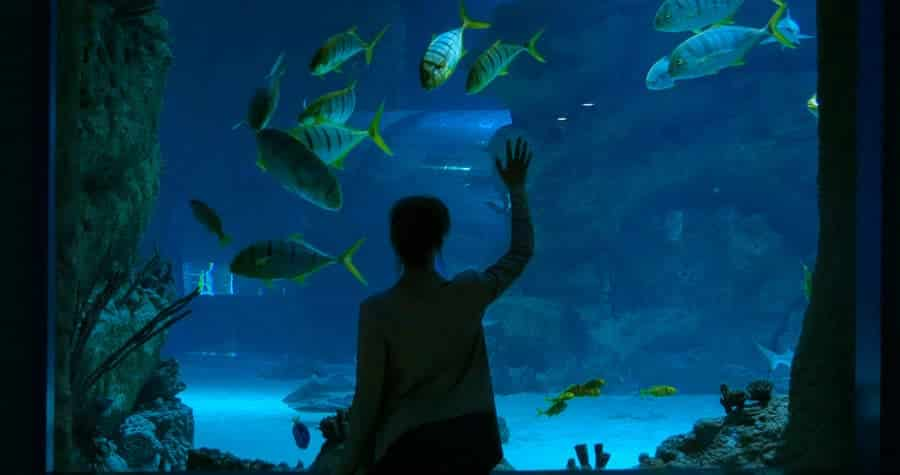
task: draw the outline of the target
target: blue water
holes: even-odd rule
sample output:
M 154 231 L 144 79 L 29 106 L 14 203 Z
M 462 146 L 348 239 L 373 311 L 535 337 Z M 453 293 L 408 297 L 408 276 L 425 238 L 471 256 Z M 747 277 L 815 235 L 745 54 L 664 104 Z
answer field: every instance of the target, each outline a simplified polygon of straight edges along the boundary
M 650 66 L 691 34 L 655 32 L 652 20 L 661 0 L 468 1 L 469 16 L 493 23 L 490 29 L 464 32 L 467 55 L 449 82 L 429 93 L 419 86 L 418 63 L 432 35 L 459 27 L 458 4 L 452 0 L 291 2 L 226 0 L 219 2 L 163 2 L 162 11 L 169 23 L 175 62 L 169 74 L 161 126 L 163 170 L 158 206 L 142 245 L 175 261 L 182 293 L 190 290 L 200 272 L 214 264 L 212 293 L 195 300 L 192 316 L 172 329 L 164 352 L 182 360 L 188 389 L 183 396 L 197 416 L 197 444 L 278 461 L 311 460 L 322 440 L 316 429 L 308 451 L 293 448 L 289 420 L 296 412 L 279 401 L 323 362 L 353 364 L 358 303 L 370 293 L 391 286 L 398 272 L 387 238 L 387 211 L 395 199 L 418 192 L 437 195 L 450 206 L 453 222 L 441 267 L 448 274 L 493 263 L 508 243 L 508 219 L 485 204 L 502 196 L 490 159 L 507 136 L 524 135 L 537 150 L 529 181 L 537 244 L 536 256 L 522 277 L 490 311 L 487 333 L 500 413 L 508 419 L 513 437 L 505 450 L 513 467 L 528 469 L 562 467 L 575 443 L 604 441 L 613 455 L 610 467 L 631 467 L 665 437 L 688 430 L 695 419 L 720 414 L 716 393 L 721 383 L 739 387 L 770 372 L 757 344 L 782 353 L 795 345 L 805 305 L 802 266 L 815 263 L 817 226 L 815 175 L 817 159 L 816 120 L 805 105 L 816 89 L 816 39 L 803 40 L 795 50 L 762 44 L 749 52 L 745 64 L 708 77 L 679 81 L 673 89 L 650 91 L 644 84 Z M 357 81 L 357 109 L 347 124 L 365 129 L 379 103 L 386 103 L 381 132 L 395 154 L 388 158 L 368 140 L 352 152 L 340 177 L 345 203 L 340 213 L 325 211 L 288 193 L 255 166 L 255 142 L 247 129 L 230 129 L 245 116 L 248 100 L 282 51 L 288 66 L 272 127 L 289 128 L 305 101 Z M 256 241 L 298 234 L 327 253 L 340 253 L 362 236 L 368 239 L 353 260 L 370 282 L 364 288 L 338 265 L 319 272 L 304 285 L 277 282 L 272 286 L 227 274 L 228 263 L 239 249 Z M 543 65 L 524 53 L 482 93 L 468 96 L 463 88 L 470 63 L 497 39 L 521 44 L 540 28 L 546 28 L 537 48 L 548 61 Z M 350 60 L 340 73 L 317 78 L 308 74 L 309 59 L 325 39 L 354 25 L 366 40 L 390 23 L 369 67 L 360 56 Z M 544 421 L 531 417 L 545 394 L 598 375 L 608 382 L 604 397 L 575 404 L 564 417 Z M 235 243 L 224 248 L 190 215 L 189 199 L 200 199 L 216 209 Z M 762 27 L 775 9 L 771 1 L 747 2 L 734 18 L 739 25 Z M 814 1 L 790 2 L 790 13 L 804 34 L 815 35 Z M 659 383 L 678 387 L 676 397 L 649 402 L 632 397 L 637 389 Z M 789 371 L 783 365 L 770 374 L 779 391 L 785 391 Z M 201 352 L 234 353 L 231 360 L 197 356 Z M 323 414 L 303 414 L 313 428 Z

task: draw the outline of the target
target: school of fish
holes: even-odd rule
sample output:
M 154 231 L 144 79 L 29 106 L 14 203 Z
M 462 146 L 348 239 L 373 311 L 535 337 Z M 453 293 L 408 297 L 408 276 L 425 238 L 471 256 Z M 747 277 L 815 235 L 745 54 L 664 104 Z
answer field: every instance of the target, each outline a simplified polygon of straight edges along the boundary
M 797 48 L 802 40 L 815 37 L 801 33 L 799 25 L 791 16 L 785 0 L 773 0 L 777 8 L 764 27 L 754 28 L 734 25 L 734 17 L 744 3 L 744 0 L 664 0 L 658 9 L 653 21 L 653 26 L 657 31 L 674 33 L 691 32 L 691 36 L 680 43 L 668 54 L 657 60 L 647 72 L 645 80 L 647 89 L 656 91 L 674 88 L 676 81 L 700 78 L 717 74 L 724 69 L 742 66 L 749 51 L 761 44 L 780 43 L 782 50 Z M 818 118 L 818 104 L 814 95 L 807 103 L 808 110 Z
M 357 107 L 357 79 L 346 83 L 343 88 L 328 92 L 309 102 L 305 100 L 293 126 L 282 129 L 270 125 L 279 105 L 281 86 L 287 71 L 285 55 L 282 51 L 265 77 L 266 85 L 254 91 L 248 104 L 245 118 L 236 124 L 233 130 L 246 126 L 253 134 L 256 144 L 256 166 L 288 192 L 323 210 L 338 212 L 343 208 L 343 193 L 339 174 L 345 167 L 346 157 L 368 138 L 388 157 L 394 154 L 380 132 L 384 108 L 383 101 L 366 129 L 357 129 L 347 124 Z M 297 234 L 288 239 L 268 239 L 260 240 L 240 250 L 231 262 L 230 271 L 236 275 L 261 280 L 268 285 L 275 280 L 288 280 L 301 284 L 311 275 L 333 263 L 341 263 L 361 284 L 366 285 L 366 280 L 352 262 L 352 257 L 362 244 L 364 237 L 337 257 L 318 250 Z M 464 2 L 459 3 L 460 27 L 432 36 L 419 65 L 420 84 L 425 91 L 434 90 L 448 81 L 467 52 L 463 43 L 464 30 L 487 30 L 491 24 L 468 17 Z M 367 66 L 372 64 L 376 47 L 391 27 L 385 24 L 370 40 L 363 39 L 355 26 L 327 38 L 314 52 L 308 67 L 310 75 L 323 79 L 331 73 L 341 73 L 346 64 L 362 52 Z M 547 62 L 537 49 L 536 43 L 543 34 L 541 29 L 525 44 L 516 44 L 497 41 L 479 55 L 469 68 L 465 89 L 466 94 L 475 94 L 484 90 L 497 78 L 507 74 L 511 63 L 523 51 L 540 63 Z M 213 208 L 198 200 L 191 200 L 189 204 L 197 221 L 218 238 L 220 245 L 230 245 L 231 237 L 225 234 L 221 218 Z

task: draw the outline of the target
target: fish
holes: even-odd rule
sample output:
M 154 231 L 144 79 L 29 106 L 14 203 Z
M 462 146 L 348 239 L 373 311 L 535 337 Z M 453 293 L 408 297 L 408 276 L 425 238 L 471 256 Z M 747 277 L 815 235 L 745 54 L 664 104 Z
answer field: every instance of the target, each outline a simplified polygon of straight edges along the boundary
M 358 130 L 339 124 L 324 123 L 316 125 L 301 125 L 288 130 L 289 134 L 310 150 L 326 164 L 340 170 L 344 168 L 344 161 L 348 154 L 358 145 L 367 138 L 371 138 L 376 145 L 388 156 L 393 156 L 393 153 L 380 134 L 380 125 L 384 109 L 383 102 L 379 107 L 367 130 Z
M 733 23 L 732 18 L 745 1 L 743 0 L 664 0 L 658 9 L 654 18 L 654 27 L 657 31 L 666 32 L 684 32 L 691 31 L 697 33 L 706 27 L 713 25 L 724 25 Z
M 468 73 L 466 85 L 466 94 L 476 94 L 488 86 L 496 77 L 507 75 L 509 66 L 520 53 L 526 52 L 539 62 L 545 63 L 546 59 L 536 50 L 536 43 L 545 31 L 541 29 L 531 37 L 525 45 L 502 43 L 499 39 L 477 58 Z
M 813 276 L 812 272 L 806 264 L 802 264 L 803 276 L 803 291 L 806 301 L 809 302 L 811 297 L 812 289 L 812 280 Z
M 783 0 L 774 0 L 778 8 L 765 27 L 757 29 L 739 26 L 722 26 L 708 29 L 689 38 L 677 46 L 669 56 L 668 72 L 673 80 L 697 78 L 716 74 L 725 68 L 743 65 L 746 54 L 771 34 L 780 42 L 790 48 L 795 47 L 773 28 L 780 19 L 787 7 Z
M 308 105 L 304 104 L 304 109 L 298 116 L 298 123 L 305 125 L 310 125 L 326 123 L 339 124 L 344 124 L 354 112 L 356 104 L 356 98 L 355 89 L 357 82 L 355 79 L 346 88 L 328 93 L 318 98 Z
M 472 20 L 466 12 L 463 0 L 461 0 L 459 12 L 462 22 L 460 27 L 434 36 L 428 46 L 421 60 L 419 69 L 421 86 L 428 91 L 432 90 L 440 86 L 450 78 L 456 69 L 460 60 L 466 53 L 463 46 L 463 32 L 467 29 L 485 29 L 490 28 L 490 23 Z
M 311 436 L 309 429 L 304 423 L 299 420 L 299 417 L 294 417 L 292 421 L 292 433 L 295 443 L 299 449 L 306 449 L 309 447 Z
M 789 9 L 786 10 L 785 17 L 776 24 L 776 29 L 781 32 L 784 37 L 793 44 L 799 44 L 801 40 L 814 38 L 814 35 L 810 35 L 802 34 L 798 23 L 792 19 Z M 778 42 L 774 37 L 770 37 L 763 40 L 761 44 L 768 44 Z M 781 49 L 785 49 L 784 44 Z
M 606 385 L 605 380 L 598 378 L 587 381 L 582 384 L 577 384 L 571 385 L 563 391 L 566 393 L 571 393 L 578 397 L 595 397 L 600 395 L 600 391 Z
M 217 236 L 220 244 L 225 246 L 231 243 L 232 239 L 224 232 L 222 220 L 214 210 L 206 204 L 198 200 L 191 199 L 189 202 L 193 215 L 197 221 L 205 227 L 209 231 Z
M 807 101 L 806 105 L 809 112 L 817 119 L 819 118 L 819 104 L 817 98 L 817 93 L 814 93 Z
M 666 385 L 658 385 L 638 390 L 641 397 L 668 397 L 677 394 L 677 390 L 675 387 Z
M 247 117 L 233 126 L 231 130 L 235 130 L 245 125 L 249 126 L 255 133 L 267 127 L 278 105 L 280 97 L 280 89 L 281 81 L 286 71 L 286 67 L 284 58 L 285 54 L 283 51 L 278 57 L 266 77 L 269 81 L 269 86 L 264 88 L 259 88 L 255 90 L 248 106 Z
M 561 401 L 568 401 L 575 398 L 576 397 L 574 393 L 570 392 L 564 392 L 556 396 L 551 398 L 547 398 L 547 400 L 556 403 L 554 402 Z
M 650 90 L 662 90 L 669 89 L 675 86 L 675 80 L 668 74 L 669 60 L 669 56 L 663 56 L 651 67 L 646 76 L 646 87 Z
M 372 64 L 374 48 L 392 25 L 388 24 L 368 43 L 361 39 L 357 32 L 358 27 L 354 26 L 343 32 L 330 37 L 326 41 L 315 53 L 310 63 L 309 68 L 313 76 L 322 77 L 330 72 L 342 72 L 341 68 L 344 63 L 360 52 L 365 52 L 365 60 L 367 65 Z
M 770 372 L 775 371 L 780 366 L 785 366 L 790 370 L 794 356 L 794 350 L 789 348 L 781 353 L 777 353 L 764 346 L 760 345 L 759 343 L 755 343 L 757 348 L 766 359 L 769 366 Z
M 368 285 L 367 280 L 355 266 L 352 260 L 353 256 L 364 242 L 366 238 L 361 238 L 337 257 L 332 256 L 317 249 L 303 239 L 300 234 L 295 234 L 286 239 L 258 241 L 241 250 L 232 260 L 229 268 L 232 273 L 239 276 L 262 280 L 268 287 L 276 280 L 290 280 L 299 284 L 304 284 L 307 278 L 322 269 L 339 262 L 364 286 Z
M 342 190 L 341 185 L 329 166 L 304 145 L 286 132 L 276 129 L 266 128 L 256 134 L 257 152 L 257 166 L 277 180 L 288 191 L 325 210 L 336 211 L 342 209 Z
M 550 417 L 555 416 L 560 414 L 568 407 L 568 403 L 564 400 L 560 400 L 553 403 L 547 410 L 537 409 L 537 415 L 539 416 L 544 415 Z

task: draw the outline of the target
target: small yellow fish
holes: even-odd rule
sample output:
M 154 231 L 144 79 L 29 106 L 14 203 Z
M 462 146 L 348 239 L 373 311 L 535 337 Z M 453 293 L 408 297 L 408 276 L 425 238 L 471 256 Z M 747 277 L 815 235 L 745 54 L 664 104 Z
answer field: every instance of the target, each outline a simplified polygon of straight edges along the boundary
M 488 86 L 496 77 L 506 75 L 509 66 L 520 53 L 526 52 L 536 60 L 542 63 L 547 62 L 537 50 L 535 45 L 544 32 L 540 30 L 524 45 L 502 43 L 499 39 L 479 56 L 469 71 L 466 84 L 466 93 L 471 94 L 476 94 Z
M 467 14 L 462 0 L 460 4 L 460 16 L 463 23 L 460 27 L 435 36 L 429 44 L 420 64 L 420 84 L 426 90 L 432 90 L 438 87 L 448 80 L 455 70 L 460 60 L 466 53 L 463 46 L 463 33 L 465 29 L 486 29 L 490 27 L 489 23 L 472 20 Z
M 817 120 L 819 116 L 819 104 L 817 98 L 817 93 L 814 93 L 807 101 L 806 105 L 808 110 Z
M 575 398 L 575 394 L 571 392 L 564 392 L 556 396 L 550 398 L 546 398 L 547 401 L 555 403 L 561 401 L 567 401 Z
M 211 232 L 217 236 L 220 244 L 224 246 L 230 244 L 231 238 L 224 233 L 222 220 L 214 210 L 206 204 L 198 200 L 190 200 L 189 204 L 195 219 Z
M 355 89 L 357 81 L 353 80 L 346 88 L 328 93 L 318 98 L 308 105 L 304 104 L 304 110 L 298 115 L 298 122 L 303 125 L 309 125 L 326 123 L 343 124 L 347 121 L 354 111 L 356 104 L 356 98 Z
M 571 392 L 577 397 L 595 397 L 600 395 L 600 391 L 606 385 L 605 380 L 599 378 L 590 380 L 585 383 L 572 385 L 567 388 L 564 392 Z
M 659 385 L 639 390 L 642 397 L 666 397 L 675 395 L 677 393 L 677 389 L 675 387 L 664 385 Z
M 538 416 L 545 415 L 549 417 L 555 416 L 561 414 L 568 406 L 567 401 L 560 400 L 553 403 L 547 410 L 537 409 Z
M 312 75 L 320 77 L 330 72 L 341 72 L 341 66 L 348 60 L 360 52 L 365 51 L 366 64 L 371 64 L 373 57 L 374 48 L 391 25 L 387 25 L 379 32 L 371 42 L 366 42 L 360 38 L 354 26 L 346 31 L 333 36 L 327 39 L 324 45 L 317 50 L 310 64 L 310 70 Z

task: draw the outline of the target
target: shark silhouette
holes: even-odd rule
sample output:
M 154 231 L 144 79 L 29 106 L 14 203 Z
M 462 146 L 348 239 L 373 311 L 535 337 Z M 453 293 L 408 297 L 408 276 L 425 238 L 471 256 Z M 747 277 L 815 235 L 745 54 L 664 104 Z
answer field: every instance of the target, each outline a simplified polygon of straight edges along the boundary
M 790 370 L 794 356 L 794 351 L 790 347 L 781 353 L 777 353 L 766 347 L 755 342 L 757 348 L 768 361 L 770 373 L 776 370 L 779 366 L 785 366 Z

